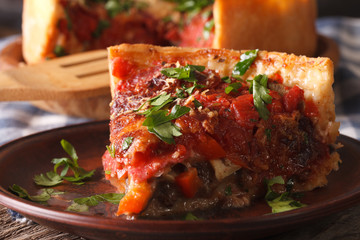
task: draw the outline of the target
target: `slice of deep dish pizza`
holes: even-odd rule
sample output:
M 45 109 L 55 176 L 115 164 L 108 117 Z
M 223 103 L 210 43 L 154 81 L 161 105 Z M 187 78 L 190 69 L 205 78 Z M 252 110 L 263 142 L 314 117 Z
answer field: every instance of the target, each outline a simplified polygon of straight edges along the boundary
M 281 51 L 309 56 L 315 55 L 317 44 L 317 35 L 315 26 L 316 14 L 316 0 L 310 0 L 219 0 L 93 0 L 24 0 L 22 23 L 23 51 L 24 58 L 29 65 L 47 59 L 94 49 L 101 49 L 115 44 L 126 43 L 143 43 L 167 46 L 206 47 L 236 49 L 250 49 L 255 48 Z
M 248 207 L 254 199 L 265 196 L 264 180 L 280 176 L 287 182 L 292 181 L 294 191 L 308 191 L 327 184 L 326 176 L 338 167 L 340 160 L 335 142 L 338 135 L 339 123 L 335 122 L 332 62 L 326 58 L 310 58 L 282 53 L 253 50 L 240 52 L 231 50 L 164 47 L 138 44 L 134 45 L 125 44 L 108 48 L 112 95 L 110 126 L 110 144 L 103 157 L 103 164 L 107 179 L 126 195 L 120 202 L 117 215 L 138 215 L 154 217 L 183 214 L 187 212 Z

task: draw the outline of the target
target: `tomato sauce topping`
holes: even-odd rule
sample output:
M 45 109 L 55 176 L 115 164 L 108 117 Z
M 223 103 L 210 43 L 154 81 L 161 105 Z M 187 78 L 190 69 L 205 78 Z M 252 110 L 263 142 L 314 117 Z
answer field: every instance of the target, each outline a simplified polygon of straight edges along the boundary
M 272 98 L 270 103 L 265 106 L 270 112 L 269 118 L 265 120 L 260 117 L 258 111 L 254 105 L 254 98 L 245 82 L 236 90 L 227 94 L 223 91 L 229 84 L 222 81 L 215 71 L 205 70 L 197 83 L 204 86 L 195 89 L 192 95 L 202 106 L 197 108 L 194 103 L 180 99 L 180 105 L 185 105 L 192 108 L 191 112 L 173 121 L 181 130 L 182 135 L 175 138 L 175 144 L 168 144 L 156 138 L 152 133 L 136 148 L 147 150 L 134 152 L 131 159 L 126 159 L 129 155 L 128 150 L 122 151 L 113 159 L 107 156 L 103 158 L 105 169 L 110 167 L 113 172 L 124 171 L 136 181 L 145 181 L 155 176 L 159 176 L 167 169 L 175 164 L 184 162 L 194 158 L 201 160 L 208 160 L 226 158 L 235 164 L 262 176 L 255 181 L 280 175 L 290 177 L 298 177 L 305 176 L 310 170 L 309 165 L 316 165 L 323 158 L 329 155 L 328 147 L 317 139 L 311 119 L 319 114 L 315 103 L 310 100 L 305 100 L 303 90 L 296 85 L 282 93 L 270 89 L 269 94 Z M 158 95 L 158 91 L 165 91 L 175 97 L 178 89 L 193 86 L 188 82 L 177 79 L 167 82 L 167 77 L 160 73 L 161 69 L 169 66 L 160 64 L 149 69 L 139 69 L 128 62 L 115 58 L 113 62 L 112 74 L 124 79 L 117 88 L 117 94 L 111 111 L 116 117 L 111 122 L 111 142 L 116 145 L 116 149 L 120 149 L 123 140 L 128 134 L 119 134 L 131 123 L 141 122 L 146 118 L 133 112 L 126 114 L 121 114 L 124 110 L 137 109 L 143 102 L 142 97 L 152 98 Z M 145 135 L 140 131 L 129 134 L 135 138 Z M 275 75 L 275 80 L 269 78 L 269 82 L 279 82 L 281 77 Z M 117 162 L 115 169 L 109 162 Z M 193 195 L 193 190 L 189 190 L 188 195 Z M 147 132 L 146 127 L 143 131 Z

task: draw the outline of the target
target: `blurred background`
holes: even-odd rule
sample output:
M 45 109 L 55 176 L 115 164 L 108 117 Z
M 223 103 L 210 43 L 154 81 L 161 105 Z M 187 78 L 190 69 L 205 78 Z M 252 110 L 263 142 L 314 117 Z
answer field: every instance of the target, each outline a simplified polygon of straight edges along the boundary
M 23 0 L 0 0 L 0 38 L 11 35 L 21 33 L 21 20 L 22 4 Z M 360 0 L 317 0 L 318 4 L 318 17 L 335 16 L 360 17 Z

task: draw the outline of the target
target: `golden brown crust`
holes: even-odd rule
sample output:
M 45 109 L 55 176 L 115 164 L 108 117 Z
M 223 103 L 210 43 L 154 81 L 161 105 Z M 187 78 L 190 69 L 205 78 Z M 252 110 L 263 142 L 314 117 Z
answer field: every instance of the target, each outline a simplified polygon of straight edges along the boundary
M 41 0 L 24 0 L 23 9 L 22 31 L 23 39 L 23 55 L 26 62 L 31 64 L 39 62 L 45 59 L 48 54 L 52 52 L 55 46 L 58 33 L 57 24 L 58 20 L 63 13 L 62 7 L 59 3 L 59 0 L 49 0 L 45 1 Z
M 265 50 L 272 50 L 312 56 L 315 54 L 316 43 L 317 37 L 315 29 L 316 5 L 314 0 L 291 0 L 287 1 L 279 0 L 256 0 L 250 1 L 228 0 L 216 0 L 214 7 L 215 35 L 213 47 L 217 48 L 240 49 L 253 49 L 257 48 Z M 58 30 L 57 25 L 60 18 L 64 18 L 64 11 L 63 7 L 58 0 L 24 0 L 23 21 L 23 54 L 27 63 L 34 63 L 39 62 L 48 57 L 54 57 L 53 52 L 56 44 L 62 45 L 68 53 L 83 51 L 83 44 L 74 37 L 74 33 L 70 33 L 70 37 L 67 40 Z M 141 2 L 145 2 L 149 5 L 145 10 L 156 19 L 162 19 L 167 16 L 172 15 L 173 20 L 177 22 L 181 19 L 179 12 L 175 11 L 173 4 L 162 0 L 141 0 Z
M 331 60 L 327 58 L 308 58 L 304 56 L 298 56 L 275 52 L 259 51 L 258 56 L 251 68 L 245 74 L 243 79 L 250 79 L 259 74 L 265 74 L 269 76 L 276 74 L 280 74 L 283 79 L 283 84 L 290 87 L 297 85 L 304 90 L 304 98 L 313 100 L 319 111 L 319 117 L 313 117 L 312 120 L 316 126 L 317 131 L 322 138 L 324 142 L 329 144 L 334 143 L 338 135 L 339 123 L 335 121 L 335 115 L 334 94 L 332 88 L 333 80 L 333 65 Z M 164 61 L 166 62 L 179 61 L 185 63 L 190 63 L 196 65 L 202 65 L 208 68 L 216 70 L 222 76 L 230 76 L 235 64 L 239 61 L 239 57 L 245 51 L 240 51 L 221 49 L 204 49 L 192 48 L 170 47 L 160 47 L 143 44 L 124 44 L 108 48 L 110 64 L 112 59 L 119 57 L 134 63 L 140 68 L 144 68 L 152 66 L 154 62 Z M 114 92 L 114 88 L 119 80 L 111 75 L 111 91 Z
M 241 49 L 257 49 L 293 53 L 299 55 L 314 56 L 316 48 L 317 38 L 315 26 L 316 14 L 316 2 L 313 0 L 268 0 L 270 1 L 258 0 L 245 1 L 237 0 L 216 0 L 214 7 L 215 35 L 213 47 L 218 48 Z

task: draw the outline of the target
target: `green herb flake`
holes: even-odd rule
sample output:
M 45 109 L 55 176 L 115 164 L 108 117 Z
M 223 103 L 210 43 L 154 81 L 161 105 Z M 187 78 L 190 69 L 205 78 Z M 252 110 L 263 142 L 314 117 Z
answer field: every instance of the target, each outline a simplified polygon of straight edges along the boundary
M 240 60 L 235 66 L 233 70 L 232 75 L 235 77 L 243 76 L 245 73 L 249 68 L 256 58 L 258 53 L 258 49 L 254 50 L 250 50 L 246 52 L 240 56 Z
M 41 186 L 45 186 L 49 187 L 50 186 L 54 186 L 59 184 L 63 182 L 62 177 L 55 172 L 51 171 L 44 174 L 35 175 L 33 180 L 36 184 Z
M 225 93 L 227 94 L 231 94 L 229 93 L 233 92 L 237 93 L 238 92 L 238 88 L 239 90 L 242 86 L 243 85 L 239 82 L 235 82 L 230 84 L 225 88 Z
M 64 48 L 60 45 L 56 45 L 53 51 L 53 53 L 54 53 L 56 57 L 61 57 L 67 55 L 67 54 Z
M 214 2 L 214 0 L 166 0 L 164 1 L 172 2 L 176 4 L 176 8 L 175 9 L 180 12 L 186 12 L 192 15 L 196 14 L 197 13 L 206 7 L 213 4 Z
M 18 185 L 14 184 L 13 185 L 9 187 L 9 190 L 14 193 L 18 195 L 19 197 L 30 200 L 34 202 L 38 202 L 43 203 L 41 202 L 46 202 L 52 197 L 50 196 L 64 194 L 64 192 L 57 191 L 51 188 L 43 189 L 41 189 L 41 193 L 38 195 L 30 196 L 27 190 Z
M 232 194 L 232 188 L 229 184 L 225 189 L 225 195 L 227 196 L 231 196 Z
M 272 141 L 271 140 L 271 134 L 272 130 L 270 129 L 265 129 L 265 134 L 268 142 Z
M 91 177 L 94 174 L 95 170 L 87 171 L 80 167 L 78 163 L 78 157 L 74 147 L 66 140 L 62 139 L 60 143 L 63 149 L 70 157 L 56 158 L 52 159 L 52 163 L 54 164 L 54 170 L 44 174 L 34 175 L 34 181 L 37 185 L 44 186 L 54 186 L 60 183 L 65 180 L 75 183 Z M 66 176 L 70 168 L 74 174 L 74 176 Z M 62 172 L 61 170 L 60 176 L 57 172 L 59 167 L 63 167 Z
M 144 126 L 147 126 L 149 132 L 153 133 L 162 140 L 170 144 L 175 144 L 173 137 L 181 136 L 180 128 L 173 123 L 171 121 L 181 117 L 189 112 L 190 108 L 183 106 L 175 105 L 169 114 L 167 110 L 163 110 L 153 111 L 147 115 L 145 120 L 143 123 Z
M 110 22 L 106 20 L 99 20 L 98 24 L 96 28 L 92 34 L 93 37 L 95 38 L 99 38 L 104 30 L 109 27 L 110 27 Z
M 89 210 L 89 206 L 76 203 L 73 202 L 66 210 L 68 211 L 75 212 L 87 212 Z
M 112 18 L 113 18 L 117 15 L 123 12 L 129 12 L 129 10 L 134 7 L 135 7 L 135 1 L 133 0 L 121 0 L 123 1 L 115 0 L 108 0 L 105 5 L 105 9 L 107 10 L 108 15 Z M 142 5 L 138 7 L 141 8 L 145 7 Z
M 214 19 L 210 19 L 212 20 L 207 21 L 204 26 L 203 33 L 203 37 L 206 41 L 207 40 L 210 38 L 211 31 L 213 30 L 214 26 Z
M 278 213 L 291 210 L 297 209 L 306 206 L 306 205 L 301 203 L 297 201 L 292 198 L 293 194 L 290 192 L 285 192 L 281 194 L 278 193 L 273 191 L 271 187 L 275 184 L 280 184 L 284 185 L 285 183 L 282 177 L 281 176 L 277 176 L 272 179 L 268 180 L 265 181 L 267 186 L 267 192 L 265 196 L 265 199 L 270 207 L 272 208 L 272 213 Z
M 196 108 L 202 107 L 203 105 L 196 99 L 195 99 L 191 102 L 193 102 Z
M 255 107 L 259 114 L 262 119 L 267 120 L 269 117 L 270 113 L 266 106 L 266 104 L 270 104 L 272 102 L 272 98 L 269 94 L 270 91 L 267 87 L 268 77 L 265 75 L 261 75 L 261 74 L 256 76 L 253 80 L 247 80 L 252 83 L 251 84 L 249 88 L 251 94 L 252 93 L 253 94 L 254 102 Z
M 202 218 L 200 218 L 191 213 L 187 213 L 185 216 L 185 220 L 188 221 L 195 221 L 202 220 Z
M 72 30 L 73 27 L 71 18 L 70 17 L 69 13 L 67 8 L 64 9 L 65 15 L 65 16 L 67 23 L 67 28 L 68 30 Z
M 191 65 L 187 64 L 187 65 L 182 67 L 176 68 L 163 68 L 161 71 L 162 74 L 168 77 L 179 79 L 182 79 L 191 82 L 195 82 L 197 81 L 194 75 L 195 71 L 199 72 L 203 72 L 205 70 L 205 66 L 195 65 Z
M 123 141 L 122 146 L 122 150 L 127 150 L 131 145 L 133 141 L 134 137 L 126 137 Z
M 222 81 L 226 83 L 231 83 L 231 80 L 229 76 L 224 76 L 226 77 L 221 78 Z
M 78 198 L 74 199 L 72 203 L 67 209 L 68 211 L 81 212 L 88 211 L 89 206 L 90 207 L 96 206 L 101 202 L 108 202 L 114 204 L 119 204 L 120 200 L 123 198 L 124 194 L 114 193 L 107 193 L 103 194 L 100 194 L 82 198 Z
M 112 158 L 115 158 L 116 148 L 115 150 L 115 146 L 116 145 L 112 144 L 109 146 L 107 145 L 106 147 L 109 153 Z

